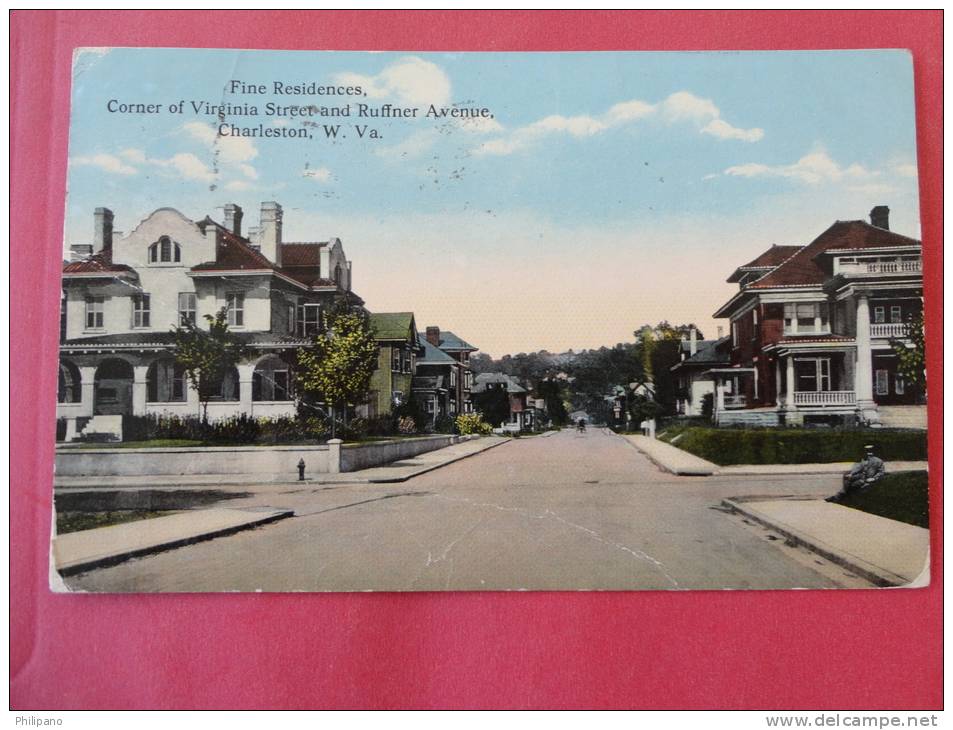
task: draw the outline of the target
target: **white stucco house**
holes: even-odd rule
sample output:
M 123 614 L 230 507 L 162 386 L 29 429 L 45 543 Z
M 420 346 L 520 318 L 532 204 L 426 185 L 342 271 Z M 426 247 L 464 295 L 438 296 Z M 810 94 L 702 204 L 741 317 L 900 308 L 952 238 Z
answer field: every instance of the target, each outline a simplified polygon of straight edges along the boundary
M 63 273 L 57 417 L 67 421 L 67 439 L 85 427 L 88 432 L 111 432 L 123 415 L 156 414 L 199 415 L 199 398 L 171 356 L 172 329 L 188 318 L 203 326 L 205 317 L 226 308 L 229 327 L 247 346 L 252 354 L 224 377 L 209 407 L 210 420 L 243 413 L 259 417 L 295 414 L 292 371 L 296 352 L 320 326 L 322 309 L 344 299 L 361 306 L 363 302 L 351 289 L 352 270 L 339 238 L 308 242 L 284 242 L 282 235 L 282 207 L 276 202 L 261 203 L 259 226 L 242 235 L 242 208 L 226 204 L 223 224 L 208 217 L 195 222 L 170 207 L 153 211 L 125 236 L 113 230 L 113 213 L 104 207 L 95 209 L 93 245 L 74 246 Z

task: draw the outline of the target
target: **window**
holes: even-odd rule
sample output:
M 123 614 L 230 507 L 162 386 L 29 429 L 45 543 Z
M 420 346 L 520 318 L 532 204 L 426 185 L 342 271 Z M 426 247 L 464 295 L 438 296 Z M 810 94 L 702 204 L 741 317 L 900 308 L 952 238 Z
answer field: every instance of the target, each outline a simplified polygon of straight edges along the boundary
M 826 303 L 818 302 L 810 303 L 788 303 L 784 305 L 784 328 L 785 334 L 819 334 L 828 332 L 828 307 Z
M 196 323 L 196 294 L 192 292 L 182 292 L 178 294 L 178 304 L 179 324 L 184 325 L 188 322 Z
M 186 398 L 186 378 L 184 368 L 179 364 L 169 359 L 153 362 L 146 373 L 147 402 L 184 402 Z
M 457 375 L 456 368 L 452 366 L 450 373 L 450 387 L 455 388 L 457 384 Z
M 229 326 L 240 327 L 244 325 L 244 292 L 231 292 L 226 294 L 227 321 Z
M 90 296 L 86 298 L 86 329 L 102 329 L 104 326 L 104 297 L 100 296 Z
M 884 369 L 878 369 L 875 373 L 875 391 L 877 395 L 887 395 L 889 392 L 889 388 L 888 371 Z
M 427 413 L 431 414 L 435 412 L 435 398 L 428 398 L 426 405 L 426 409 Z
M 900 306 L 890 306 L 890 323 L 902 323 L 902 314 Z
M 874 323 L 879 323 L 877 324 L 885 323 L 885 308 L 882 306 L 875 306 L 874 309 Z
M 818 358 L 814 359 L 799 359 L 795 361 L 796 379 L 796 391 L 801 392 L 822 392 L 831 390 L 831 362 L 829 358 Z
M 270 356 L 257 365 L 253 374 L 252 387 L 252 397 L 254 401 L 286 401 L 292 399 L 292 379 L 290 369 L 287 363 L 277 356 Z
M 754 327 L 757 327 L 758 323 L 758 313 L 757 309 L 753 309 L 752 312 L 752 323 Z
M 403 402 L 403 392 L 398 390 L 392 392 L 392 404 L 395 406 L 400 406 Z
M 71 363 L 67 363 L 61 362 L 59 368 L 58 397 L 58 403 L 79 403 L 81 400 L 81 379 L 78 369 Z
M 737 347 L 738 341 L 738 326 L 737 322 L 731 322 L 732 344 L 733 347 Z
M 289 303 L 287 310 L 287 332 L 290 334 L 294 334 L 296 330 L 296 305 L 293 303 Z
M 412 373 L 413 369 L 412 360 L 412 354 L 408 351 L 402 349 L 402 372 L 407 373 Z
M 394 347 L 391 351 L 392 355 L 392 361 L 391 366 L 392 372 L 401 372 L 401 352 L 398 348 Z
M 306 337 L 314 336 L 320 332 L 320 305 L 313 303 L 298 305 L 298 317 L 297 328 L 299 336 Z
M 903 395 L 905 392 L 905 382 L 902 376 L 898 373 L 895 377 L 895 393 L 898 395 Z
M 181 259 L 180 245 L 174 242 L 167 236 L 163 236 L 149 247 L 149 263 L 168 263 L 173 262 L 178 263 Z
M 138 328 L 146 328 L 150 327 L 150 295 L 146 294 L 133 296 L 133 327 Z

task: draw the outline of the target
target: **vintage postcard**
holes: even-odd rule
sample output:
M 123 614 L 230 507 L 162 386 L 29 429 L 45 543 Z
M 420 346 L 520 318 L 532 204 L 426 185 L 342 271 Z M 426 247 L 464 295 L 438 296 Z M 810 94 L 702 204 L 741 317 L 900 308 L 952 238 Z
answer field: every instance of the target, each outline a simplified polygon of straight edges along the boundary
M 54 590 L 88 592 L 823 589 L 926 585 L 929 575 L 922 261 L 911 56 L 903 51 L 760 52 L 438 53 L 289 52 L 200 49 L 83 48 L 74 53 L 62 279 L 51 580 Z

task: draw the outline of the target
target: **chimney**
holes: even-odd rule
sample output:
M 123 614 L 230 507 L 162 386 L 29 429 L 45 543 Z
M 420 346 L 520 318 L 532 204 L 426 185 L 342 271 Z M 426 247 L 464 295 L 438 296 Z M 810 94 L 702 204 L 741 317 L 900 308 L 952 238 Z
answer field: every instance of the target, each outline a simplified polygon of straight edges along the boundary
M 880 205 L 873 208 L 870 213 L 870 219 L 871 225 L 885 230 L 889 230 L 889 207 L 884 205 Z
M 104 207 L 99 207 L 95 209 L 94 218 L 94 226 L 93 249 L 96 252 L 107 250 L 111 250 L 112 246 L 113 230 L 113 221 L 114 215 L 112 211 Z
M 243 212 L 241 207 L 236 204 L 230 203 L 224 206 L 225 219 L 224 224 L 225 228 L 237 236 L 241 236 Z
M 694 356 L 697 351 L 697 331 L 696 327 L 692 326 L 690 330 L 690 356 Z
M 720 339 L 723 337 L 723 333 L 724 329 L 723 326 L 717 326 L 717 338 Z
M 92 244 L 71 244 L 70 249 L 70 261 L 77 261 L 85 259 L 92 255 L 94 251 Z
M 429 343 L 435 347 L 439 347 L 440 337 L 440 328 L 435 326 L 428 326 L 426 329 L 426 338 Z
M 282 207 L 276 202 L 262 202 L 260 213 L 260 252 L 277 266 L 281 267 L 282 219 Z
M 333 273 L 331 270 L 330 258 L 331 250 L 335 243 L 336 239 L 333 237 L 329 237 L 327 244 L 321 247 L 319 251 L 319 259 L 320 277 L 324 279 L 332 279 Z

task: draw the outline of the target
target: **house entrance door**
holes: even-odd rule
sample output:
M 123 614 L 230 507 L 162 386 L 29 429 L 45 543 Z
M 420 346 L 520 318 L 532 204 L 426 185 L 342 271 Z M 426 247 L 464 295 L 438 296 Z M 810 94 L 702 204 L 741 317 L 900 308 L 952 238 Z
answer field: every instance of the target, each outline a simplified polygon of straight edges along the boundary
M 94 415 L 132 415 L 132 394 L 134 373 L 131 365 L 125 361 L 117 358 L 112 358 L 102 362 L 96 371 L 95 380 Z

